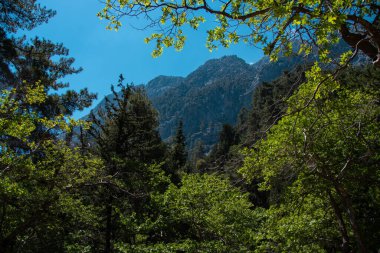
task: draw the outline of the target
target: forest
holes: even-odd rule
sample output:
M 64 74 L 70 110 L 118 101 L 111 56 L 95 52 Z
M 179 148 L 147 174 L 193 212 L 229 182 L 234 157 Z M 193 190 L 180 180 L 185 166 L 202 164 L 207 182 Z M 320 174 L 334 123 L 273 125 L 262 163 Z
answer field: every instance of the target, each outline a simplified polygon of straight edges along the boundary
M 186 0 L 182 1 L 130 0 L 106 1 L 97 16 L 109 21 L 108 29 L 123 29 L 121 19 L 143 17 L 162 30 L 147 37 L 146 42 L 155 43 L 154 56 L 162 55 L 165 47 L 184 48 L 186 40 L 184 26 L 196 29 L 205 22 L 205 15 L 214 15 L 216 22 L 208 32 L 207 45 L 211 50 L 235 43 L 260 43 L 272 61 L 296 54 L 313 56 L 309 64 L 295 67 L 274 80 L 259 83 L 254 90 L 250 108 L 241 109 L 235 125 L 224 124 L 219 134 L 219 139 L 208 152 L 200 140 L 190 149 L 186 144 L 183 121 L 176 122 L 176 132 L 169 142 L 163 141 L 159 133 L 159 114 L 150 101 L 144 88 L 127 83 L 122 75 L 111 89 L 113 99 L 106 99 L 104 105 L 85 119 L 75 120 L 72 113 L 91 106 L 96 96 L 90 89 L 72 90 L 63 78 L 82 70 L 75 67 L 66 47 L 44 38 L 27 38 L 19 35 L 19 30 L 32 30 L 51 19 L 56 13 L 33 0 L 0 0 L 0 253 L 65 252 L 169 252 L 308 252 L 375 253 L 380 251 L 380 62 L 380 3 L 375 0 L 314 0 L 226 1 Z M 347 51 L 337 53 L 333 48 L 342 41 L 347 44 Z M 366 57 L 365 63 L 353 64 L 359 56 Z

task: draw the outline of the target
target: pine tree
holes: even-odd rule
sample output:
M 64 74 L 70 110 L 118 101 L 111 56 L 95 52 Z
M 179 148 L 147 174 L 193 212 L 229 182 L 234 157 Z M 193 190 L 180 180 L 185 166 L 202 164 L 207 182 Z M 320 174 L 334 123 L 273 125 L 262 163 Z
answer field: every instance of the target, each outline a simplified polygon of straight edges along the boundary
M 142 89 L 128 85 L 124 87 L 123 82 L 124 78 L 120 76 L 118 87 L 122 88 L 120 92 L 116 92 L 112 86 L 113 100 L 106 99 L 105 110 L 100 111 L 98 117 L 92 114 L 91 118 L 94 123 L 90 133 L 95 139 L 98 152 L 104 161 L 106 166 L 105 173 L 109 179 L 99 193 L 99 197 L 104 209 L 103 215 L 105 218 L 106 223 L 104 227 L 104 252 L 113 252 L 112 240 L 117 237 L 128 238 L 127 243 L 133 243 L 134 237 L 133 226 L 121 229 L 122 225 L 119 216 L 120 212 L 131 215 L 132 212 L 137 214 L 136 218 L 139 219 L 143 213 L 144 207 L 148 200 L 149 190 L 147 183 L 151 180 L 148 165 L 158 163 L 164 158 L 165 146 L 161 140 L 157 130 L 158 124 L 157 113 L 153 108 Z
M 183 122 L 181 119 L 178 124 L 173 146 L 171 160 L 172 158 L 173 166 L 174 168 L 179 169 L 185 166 L 187 159 L 187 153 L 186 149 L 185 138 L 183 130 Z
M 236 130 L 232 126 L 228 124 L 224 124 L 219 136 L 219 141 L 214 147 L 211 152 L 210 157 L 211 160 L 219 160 L 219 162 L 223 163 L 227 160 L 229 151 L 231 146 L 237 144 L 238 142 L 238 137 L 236 133 Z
M 46 8 L 37 3 L 37 0 L 20 0 L 16 1 L 12 0 L 2 0 L 0 3 L 0 27 L 8 32 L 14 33 L 21 29 L 26 29 L 30 30 L 40 24 L 47 22 L 50 18 L 54 16 L 56 12 L 52 10 Z
M 21 29 L 32 29 L 48 20 L 56 13 L 38 4 L 36 0 L 1 0 L 0 5 L 0 86 L 1 92 L 0 135 L 1 151 L 0 196 L 0 252 L 64 252 L 64 245 L 68 245 L 70 238 L 76 237 L 75 241 L 81 236 L 71 236 L 79 220 L 84 230 L 87 208 L 82 198 L 81 186 L 88 183 L 90 177 L 97 175 L 96 169 L 102 166 L 94 159 L 89 159 L 67 145 L 70 141 L 70 133 L 66 135 L 66 144 L 62 140 L 62 133 L 66 133 L 79 124 L 67 119 L 75 110 L 90 106 L 94 95 L 86 90 L 61 92 L 60 88 L 66 88 L 70 85 L 61 81 L 65 76 L 78 73 L 80 69 L 72 67 L 74 60 L 68 56 L 68 50 L 61 44 L 55 44 L 48 40 L 36 38 L 29 41 L 26 36 L 19 38 L 17 32 Z M 6 188 L 11 186 L 23 195 L 16 196 Z M 87 160 L 91 166 L 81 167 Z M 76 206 L 75 212 L 71 207 Z M 8 168 L 5 172 L 2 168 Z
M 68 90 L 65 92 L 57 92 L 64 88 L 68 88 L 70 84 L 60 81 L 67 76 L 79 73 L 81 68 L 73 68 L 74 59 L 68 56 L 68 49 L 61 44 L 56 44 L 48 40 L 37 38 L 27 41 L 26 37 L 18 38 L 11 35 L 19 29 L 24 28 L 30 29 L 48 20 L 55 13 L 36 4 L 34 0 L 29 0 L 13 1 L 5 0 L 0 2 L 0 9 L 8 14 L 5 15 L 1 11 L 0 18 L 0 64 L 0 89 L 15 89 L 15 99 L 21 100 L 25 97 L 29 90 L 38 87 L 42 88 L 48 97 L 42 102 L 37 104 L 32 104 L 24 103 L 24 107 L 42 117 L 49 119 L 53 119 L 57 116 L 71 116 L 74 111 L 83 109 L 90 106 L 96 95 L 89 92 L 86 88 L 79 91 Z M 31 137 L 35 140 L 42 139 L 48 139 L 59 135 L 63 132 L 43 127 L 43 124 L 37 124 L 34 133 Z
M 28 108 L 29 111 L 47 119 L 53 119 L 57 116 L 71 116 L 74 111 L 83 109 L 90 106 L 96 95 L 89 92 L 86 88 L 79 91 L 69 90 L 65 92 L 59 91 L 63 88 L 68 88 L 69 84 L 62 81 L 66 76 L 79 73 L 82 69 L 73 67 L 74 59 L 68 56 L 69 51 L 61 44 L 57 44 L 45 39 L 35 38 L 29 41 L 26 36 L 20 38 L 13 36 L 21 29 L 32 29 L 41 24 L 46 22 L 55 15 L 55 11 L 46 8 L 38 4 L 36 0 L 2 0 L 0 3 L 0 89 L 15 89 L 15 99 L 21 101 L 30 90 L 38 86 L 42 88 L 48 97 L 42 102 L 37 104 L 32 104 L 24 103 L 24 108 Z M 37 124 L 33 135 L 29 137 L 34 140 L 47 139 L 63 134 L 57 129 L 50 129 L 43 126 L 43 124 Z

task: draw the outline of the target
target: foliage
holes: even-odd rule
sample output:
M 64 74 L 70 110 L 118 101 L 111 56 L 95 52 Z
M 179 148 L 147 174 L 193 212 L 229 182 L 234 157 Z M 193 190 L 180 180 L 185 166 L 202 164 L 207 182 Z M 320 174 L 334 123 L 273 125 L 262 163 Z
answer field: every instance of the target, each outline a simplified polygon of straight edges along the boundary
M 89 106 L 94 96 L 86 90 L 59 92 L 68 85 L 60 81 L 64 76 L 81 71 L 72 67 L 73 62 L 64 46 L 36 38 L 30 42 L 10 36 L 20 29 L 31 29 L 49 19 L 55 13 L 30 0 L 11 1 L 3 0 L 0 4 L 0 83 L 3 89 L 0 96 L 0 252 L 305 252 L 374 252 L 378 250 L 380 231 L 379 119 L 380 73 L 374 68 L 352 68 L 342 72 L 353 53 L 344 53 L 338 60 L 343 67 L 338 69 L 323 69 L 318 62 L 303 74 L 303 69 L 288 72 L 273 82 L 259 85 L 254 94 L 253 107 L 240 115 L 238 126 L 225 125 L 220 135 L 220 142 L 209 157 L 205 157 L 202 143 L 198 142 L 191 156 L 198 173 L 178 175 L 178 169 L 185 166 L 187 158 L 185 143 L 186 129 L 179 123 L 174 149 L 170 156 L 158 133 L 158 115 L 142 88 L 123 85 L 123 76 L 119 82 L 120 93 L 113 90 L 113 100 L 106 99 L 104 110 L 91 117 L 88 123 L 69 118 L 74 111 Z M 243 40 L 263 43 L 268 54 L 285 56 L 294 49 L 308 53 L 312 46 L 318 46 L 320 61 L 330 62 L 328 49 L 340 36 L 349 44 L 373 58 L 376 65 L 379 45 L 378 24 L 380 9 L 376 1 L 286 1 L 279 4 L 275 1 L 184 2 L 126 1 L 107 1 L 102 15 L 117 27 L 124 10 L 131 16 L 143 14 L 159 19 L 164 30 L 150 38 L 158 42 L 155 54 L 161 54 L 163 45 L 182 48 L 185 38 L 181 28 L 187 24 L 196 29 L 205 18 L 196 15 L 200 9 L 215 15 L 219 24 L 209 31 L 209 47 L 213 49 L 217 40 L 225 46 Z M 300 58 L 280 58 L 276 64 L 270 64 L 265 60 L 251 66 L 234 57 L 227 57 L 206 64 L 186 78 L 162 78 L 154 92 L 171 103 L 162 114 L 174 121 L 171 113 L 179 106 L 200 132 L 200 123 L 211 114 L 191 114 L 189 108 L 204 105 L 195 99 L 203 92 L 209 95 L 213 105 L 227 104 L 236 111 L 241 110 L 232 101 L 251 92 L 260 81 L 270 81 L 287 66 L 293 66 Z M 241 147 L 246 147 L 244 164 L 240 171 L 248 183 L 235 173 L 242 160 Z M 80 146 L 76 147 L 72 130 L 80 128 Z M 189 103 L 187 107 L 175 97 L 185 96 Z M 175 86 L 165 90 L 166 80 L 172 80 Z M 239 31 L 248 31 L 248 37 L 240 36 Z M 223 92 L 229 92 L 230 98 L 222 97 Z M 304 43 L 293 43 L 296 38 Z M 202 129 L 212 128 L 208 123 Z M 224 113 L 220 118 L 229 119 Z
M 38 5 L 36 0 L 23 0 L 15 1 L 9 0 L 5 0 L 0 2 L 0 20 L 1 28 L 8 32 L 15 32 L 19 29 L 31 29 L 42 23 L 47 22 L 51 17 L 55 15 L 55 12 L 47 9 L 39 4 Z
M 106 2 L 103 10 L 97 15 L 110 21 L 109 29 L 118 29 L 121 25 L 121 20 L 124 16 L 131 17 L 143 16 L 147 18 L 148 24 L 161 29 L 147 38 L 145 42 L 156 41 L 156 48 L 153 52 L 153 57 L 162 54 L 164 47 L 173 47 L 178 50 L 183 48 L 186 38 L 184 31 L 186 25 L 195 30 L 209 17 L 217 21 L 208 31 L 207 45 L 210 50 L 216 48 L 216 41 L 225 47 L 241 41 L 256 44 L 261 43 L 264 47 L 264 52 L 271 55 L 272 60 L 276 60 L 281 51 L 288 57 L 294 50 L 308 54 L 312 51 L 313 47 L 317 47 L 319 51 L 319 58 L 326 62 L 333 60 L 328 57 L 330 46 L 338 42 L 340 37 L 353 48 L 357 48 L 370 57 L 378 67 L 379 63 L 378 50 L 380 44 L 379 37 L 379 22 L 380 7 L 378 1 L 323 1 L 319 0 L 285 1 L 280 2 L 274 1 L 256 1 L 245 2 L 240 0 L 226 1 L 163 1 L 159 2 L 146 0 L 120 0 Z M 294 43 L 296 39 L 299 43 Z
M 160 138 L 157 130 L 158 124 L 158 115 L 147 98 L 143 89 L 136 87 L 122 85 L 123 78 L 121 75 L 118 86 L 122 89 L 119 95 L 112 86 L 114 97 L 113 101 L 106 99 L 105 110 L 98 112 L 98 117 L 93 113 L 90 117 L 94 124 L 90 132 L 95 139 L 100 149 L 112 157 L 114 155 L 118 155 L 131 160 L 135 160 L 146 163 L 152 163 L 154 160 L 158 162 L 163 159 L 165 148 Z
M 341 80 L 331 80 L 327 85 L 319 87 L 321 79 L 331 74 L 322 72 L 317 64 L 311 70 L 306 73 L 307 82 L 288 100 L 288 115 L 282 118 L 277 125 L 272 128 L 266 139 L 261 140 L 250 150 L 246 150 L 248 155 L 241 171 L 248 178 L 261 180 L 260 186 L 262 190 L 270 190 L 272 195 L 272 203 L 288 205 L 295 201 L 301 206 L 307 205 L 306 199 L 310 196 L 327 201 L 324 211 L 335 215 L 335 229 L 341 233 L 343 251 L 349 246 L 361 252 L 366 252 L 366 248 L 375 249 L 376 235 L 379 231 L 367 223 L 366 219 L 372 219 L 378 216 L 377 211 L 371 207 L 379 205 L 378 199 L 369 196 L 378 191 L 379 179 L 376 167 L 378 163 L 378 139 L 379 125 L 376 119 L 379 115 L 378 96 L 378 72 L 369 69 L 363 73 L 355 71 L 350 78 L 342 75 Z M 316 237 L 315 241 L 320 247 L 328 242 L 320 242 Z M 298 246 L 307 245 L 308 241 L 302 241 Z M 293 194 L 286 194 L 289 190 Z M 291 246 L 295 247 L 296 241 Z
M 35 104 L 29 108 L 43 117 L 47 117 L 51 119 L 61 114 L 70 116 L 76 110 L 82 110 L 91 105 L 92 100 L 97 97 L 86 89 L 79 90 L 79 92 L 71 90 L 57 92 L 58 90 L 69 87 L 68 83 L 62 82 L 62 78 L 70 75 L 79 73 L 81 68 L 77 69 L 73 67 L 74 59 L 68 56 L 68 49 L 61 44 L 56 44 L 46 39 L 34 38 L 29 41 L 25 36 L 20 38 L 10 36 L 19 29 L 31 29 L 41 24 L 46 22 L 56 13 L 43 7 L 34 0 L 20 0 L 18 1 L 6 0 L 0 2 L 0 22 L 1 26 L 0 31 L 0 83 L 2 89 L 9 88 L 14 88 L 18 95 L 17 99 L 21 99 L 25 95 L 28 88 L 38 82 L 42 85 L 47 96 L 43 103 Z
M 91 157 L 84 157 L 76 150 L 71 150 L 61 141 L 55 141 L 51 139 L 34 140 L 32 136 L 37 126 L 43 126 L 49 129 L 56 129 L 69 130 L 71 125 L 81 124 L 70 119 L 68 124 L 63 117 L 59 116 L 53 119 L 41 118 L 35 113 L 29 111 L 25 106 L 43 103 L 47 96 L 40 84 L 36 84 L 34 89 L 28 89 L 23 100 L 16 100 L 17 94 L 14 90 L 9 91 L 3 90 L 0 102 L 0 112 L 1 116 L 0 125 L 1 144 L 0 161 L 0 187 L 1 209 L 0 248 L 2 252 L 10 252 L 15 251 L 32 252 L 44 248 L 48 250 L 57 250 L 61 248 L 65 237 L 70 238 L 72 231 L 67 225 L 74 221 L 88 226 L 93 220 L 91 207 L 82 202 L 77 190 L 85 184 L 95 180 L 98 170 L 102 165 L 98 159 Z M 88 166 L 82 166 L 85 160 Z M 45 240 L 50 240 L 50 244 L 46 244 Z
M 222 158 L 223 160 L 223 156 L 227 155 L 230 150 L 231 146 L 235 145 L 239 142 L 238 137 L 236 133 L 234 128 L 230 125 L 228 124 L 224 124 L 219 136 L 219 142 L 216 144 L 211 152 L 210 157 L 212 159 L 218 158 Z
M 258 140 L 264 137 L 267 131 L 271 126 L 275 125 L 286 111 L 287 107 L 286 101 L 293 93 L 297 89 L 299 85 L 305 81 L 304 72 L 303 74 L 304 68 L 299 66 L 291 71 L 286 71 L 278 78 L 270 83 L 264 82 L 257 87 L 254 92 L 252 109 L 244 115 L 245 119 L 241 120 L 237 126 L 237 130 L 242 137 L 244 146 L 248 146 L 253 144 Z
M 246 194 L 242 194 L 239 189 L 231 186 L 229 182 L 214 175 L 208 175 L 193 174 L 182 177 L 181 186 L 170 185 L 166 192 L 162 195 L 155 195 L 154 200 L 159 211 L 159 215 L 154 223 L 153 231 L 151 231 L 147 240 L 135 245 L 120 245 L 120 250 L 123 252 L 130 250 L 137 252 L 148 252 L 152 251 L 169 252 L 177 251 L 186 252 L 249 252 L 252 247 L 251 241 L 254 231 L 255 225 L 259 220 L 259 215 L 255 212 L 251 210 L 252 206 L 249 202 Z M 149 239 L 154 241 L 149 243 Z
M 157 129 L 158 125 L 157 114 L 142 89 L 123 85 L 123 76 L 120 77 L 118 86 L 122 89 L 119 95 L 112 86 L 115 101 L 106 100 L 105 111 L 98 112 L 98 117 L 92 114 L 92 125 L 90 132 L 96 145 L 94 151 L 103 159 L 105 166 L 104 174 L 106 178 L 102 187 L 98 189 L 96 205 L 104 211 L 98 215 L 103 217 L 104 222 L 102 226 L 104 230 L 104 236 L 101 236 L 99 244 L 103 244 L 105 252 L 113 252 L 115 242 L 119 240 L 123 242 L 132 242 L 136 240 L 136 228 L 143 222 L 150 200 L 150 192 L 155 191 L 162 191 L 167 183 L 161 167 L 156 165 L 164 159 L 165 147 L 160 138 Z M 122 216 L 128 217 L 123 221 Z
M 206 156 L 204 145 L 202 141 L 201 140 L 197 140 L 194 147 L 191 151 L 189 160 L 190 166 L 192 166 L 195 170 L 197 172 L 203 172 L 205 163 L 205 161 L 204 159 Z
M 203 168 L 202 172 L 214 172 L 216 171 L 229 178 L 234 185 L 238 185 L 244 191 L 248 192 L 250 197 L 250 201 L 257 206 L 264 207 L 268 207 L 269 205 L 267 192 L 262 192 L 258 191 L 257 181 L 247 182 L 237 171 L 243 164 L 244 156 L 240 150 L 244 147 L 250 147 L 259 140 L 265 137 L 267 131 L 271 126 L 275 125 L 285 112 L 287 108 L 286 101 L 304 80 L 303 67 L 299 66 L 291 71 L 286 71 L 278 78 L 270 82 L 264 82 L 257 85 L 254 91 L 252 101 L 252 108 L 249 109 L 243 108 L 238 116 L 237 125 L 227 132 L 231 132 L 229 141 L 226 141 L 226 133 L 221 132 L 219 142 L 214 146 L 212 152 L 199 164 Z M 275 67 L 274 63 L 271 63 L 269 67 Z M 285 62 L 291 62 L 289 58 Z
M 47 40 L 36 38 L 28 41 L 25 36 L 21 38 L 13 37 L 21 29 L 32 29 L 48 20 L 55 12 L 43 7 L 34 0 L 25 0 L 15 1 L 5 0 L 0 2 L 0 85 L 2 90 L 0 97 L 0 242 L 0 252 L 69 252 L 73 249 L 85 249 L 88 245 L 87 231 L 96 227 L 95 209 L 87 199 L 84 189 L 98 181 L 103 165 L 99 159 L 89 154 L 84 154 L 77 149 L 69 147 L 69 142 L 62 141 L 62 136 L 69 135 L 74 127 L 88 128 L 84 122 L 75 121 L 68 117 L 76 110 L 88 107 L 95 96 L 84 89 L 78 92 L 69 90 L 65 92 L 60 91 L 61 88 L 68 88 L 68 84 L 60 80 L 68 75 L 77 73 L 81 70 L 71 67 L 75 59 L 68 57 L 68 51 L 62 44 L 55 44 Z
M 339 236 L 336 227 L 337 225 L 334 220 L 334 215 L 330 210 L 326 210 L 328 205 L 326 199 L 316 194 L 312 194 L 306 195 L 296 189 L 292 189 L 290 194 L 294 196 L 292 200 L 280 205 L 273 205 L 263 213 L 263 222 L 259 225 L 260 227 L 255 235 L 253 240 L 257 246 L 254 252 L 331 252 L 335 248 L 339 248 L 338 244 L 334 245 L 334 242 L 338 241 Z
M 81 110 L 90 106 L 92 101 L 96 96 L 88 91 L 86 88 L 79 91 L 79 92 L 71 90 L 64 92 L 56 93 L 61 89 L 69 87 L 69 84 L 61 81 L 65 76 L 79 73 L 82 69 L 76 69 L 71 65 L 75 62 L 73 58 L 68 57 L 68 50 L 61 44 L 55 44 L 50 41 L 44 39 L 34 38 L 29 44 L 25 38 L 17 39 L 2 38 L 10 43 L 3 49 L 15 52 L 12 54 L 7 53 L 6 57 L 2 58 L 3 62 L 4 73 L 8 73 L 4 77 L 3 88 L 9 87 L 15 88 L 20 99 L 24 95 L 28 85 L 32 85 L 39 81 L 44 87 L 44 91 L 48 94 L 44 102 L 30 108 L 45 117 L 53 117 L 61 114 L 70 116 L 76 110 Z

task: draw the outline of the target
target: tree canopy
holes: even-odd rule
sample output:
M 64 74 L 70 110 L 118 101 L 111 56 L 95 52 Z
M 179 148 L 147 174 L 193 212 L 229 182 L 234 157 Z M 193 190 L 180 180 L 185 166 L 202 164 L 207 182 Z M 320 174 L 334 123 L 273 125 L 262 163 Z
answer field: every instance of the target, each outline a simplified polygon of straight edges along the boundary
M 122 0 L 105 2 L 105 8 L 97 15 L 110 21 L 109 28 L 117 29 L 121 26 L 123 17 L 145 17 L 149 27 L 154 27 L 158 29 L 158 33 L 153 33 L 146 41 L 156 40 L 156 48 L 152 55 L 157 56 L 163 52 L 163 48 L 172 46 L 179 50 L 183 48 L 186 38 L 183 30 L 186 25 L 196 30 L 208 17 L 206 13 L 211 14 L 211 18 L 217 21 L 213 27 L 208 30 L 207 47 L 212 50 L 219 43 L 227 48 L 231 43 L 245 42 L 262 45 L 266 54 L 270 54 L 274 60 L 280 52 L 288 54 L 295 50 L 301 53 L 310 53 L 313 48 L 318 48 L 321 60 L 327 60 L 329 48 L 341 38 L 354 49 L 358 49 L 371 58 L 376 66 L 380 66 L 380 33 L 379 26 L 380 6 L 377 0 L 359 1 L 349 1 L 345 0 L 333 1 L 316 0 L 282 1 L 274 0 L 266 1 L 258 0 L 250 1 L 234 0 L 226 1 L 220 0 L 216 1 L 196 0 L 173 1 L 139 0 Z
M 280 241 L 285 251 L 314 252 L 318 249 L 337 247 L 322 239 L 318 239 L 318 232 L 315 232 L 313 242 L 307 242 L 307 238 L 301 239 L 300 234 L 305 234 L 303 222 L 307 218 L 314 224 L 306 230 L 311 231 L 314 225 L 319 226 L 318 231 L 326 230 L 321 234 L 340 233 L 342 243 L 340 247 L 344 253 L 350 248 L 360 252 L 374 251 L 378 242 L 377 235 L 378 213 L 379 197 L 377 193 L 380 178 L 378 173 L 379 145 L 378 141 L 379 123 L 378 87 L 379 83 L 378 72 L 367 70 L 344 75 L 320 89 L 309 106 L 300 110 L 304 103 L 309 103 L 309 93 L 313 93 L 321 69 L 316 65 L 305 75 L 309 82 L 302 84 L 299 89 L 287 102 L 288 106 L 287 113 L 270 131 L 265 138 L 257 142 L 252 149 L 247 149 L 247 156 L 241 172 L 250 179 L 257 178 L 260 182 L 261 190 L 271 191 L 271 216 L 276 227 L 276 231 L 269 232 L 271 229 L 267 227 L 266 231 L 273 234 L 268 236 L 273 243 L 268 243 L 266 247 L 277 247 Z M 318 218 L 318 209 L 325 212 L 326 216 Z M 282 231 L 278 228 L 283 226 L 292 230 Z M 297 206 L 298 213 L 291 210 Z M 312 218 L 305 217 L 313 212 Z M 331 219 L 327 223 L 322 219 Z M 328 231 L 335 226 L 335 231 Z M 370 225 L 367 219 L 373 220 Z M 304 216 L 300 221 L 296 219 Z
M 18 0 L 16 1 L 4 0 L 0 2 L 0 20 L 1 28 L 8 32 L 15 32 L 19 29 L 31 29 L 42 23 L 47 22 L 50 18 L 54 16 L 56 12 L 38 4 L 36 0 Z

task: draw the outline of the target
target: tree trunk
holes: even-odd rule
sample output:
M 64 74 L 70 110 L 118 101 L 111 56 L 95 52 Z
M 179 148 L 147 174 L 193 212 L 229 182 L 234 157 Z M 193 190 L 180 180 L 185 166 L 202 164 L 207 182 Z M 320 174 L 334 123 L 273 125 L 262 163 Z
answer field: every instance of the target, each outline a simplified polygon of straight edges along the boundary
M 356 240 L 359 248 L 359 252 L 363 253 L 367 253 L 368 251 L 365 245 L 358 222 L 357 221 L 355 213 L 353 207 L 352 202 L 348 193 L 341 185 L 336 182 L 334 182 L 334 187 L 338 194 L 341 198 L 343 204 L 347 211 L 349 218 L 350 223 L 352 227 L 354 234 Z
M 333 208 L 335 216 L 336 216 L 339 227 L 340 232 L 342 236 L 342 242 L 341 249 L 343 253 L 347 253 L 350 252 L 349 241 L 349 239 L 347 231 L 342 215 L 342 213 L 334 198 L 329 190 L 327 192 L 329 196 L 330 202 Z

